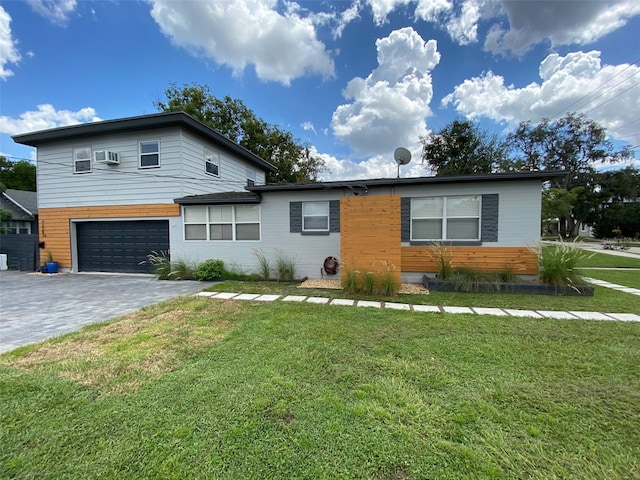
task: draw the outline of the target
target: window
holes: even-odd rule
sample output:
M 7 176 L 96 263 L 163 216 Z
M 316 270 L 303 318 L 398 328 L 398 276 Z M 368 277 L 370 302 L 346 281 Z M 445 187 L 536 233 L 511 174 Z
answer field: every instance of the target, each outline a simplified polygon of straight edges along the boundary
M 219 155 L 214 153 L 210 151 L 205 151 L 205 173 L 218 177 L 219 175 L 219 171 L 220 159 Z
M 31 225 L 29 221 L 12 221 L 6 222 L 2 222 L 0 225 L 0 233 L 17 234 L 31 234 Z
M 411 199 L 411 240 L 480 240 L 480 218 L 481 196 L 451 196 L 449 197 L 428 197 Z
M 303 202 L 302 207 L 302 232 L 329 232 L 329 202 Z
M 255 185 L 256 181 L 256 171 L 252 169 L 248 168 L 246 169 L 247 185 L 251 186 Z
M 84 147 L 78 148 L 73 150 L 74 160 L 74 173 L 89 173 L 92 171 L 91 156 L 91 147 Z
M 140 168 L 145 168 L 160 167 L 159 141 L 146 141 L 144 142 L 140 142 L 139 146 L 140 158 Z
M 222 205 L 218 206 L 184 206 L 185 240 L 236 241 L 243 240 L 260 241 L 260 207 L 256 205 Z

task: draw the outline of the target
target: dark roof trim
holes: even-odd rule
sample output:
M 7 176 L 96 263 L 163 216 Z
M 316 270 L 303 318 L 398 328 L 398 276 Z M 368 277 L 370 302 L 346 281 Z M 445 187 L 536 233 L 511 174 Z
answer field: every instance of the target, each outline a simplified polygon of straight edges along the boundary
M 97 136 L 170 127 L 183 127 L 203 137 L 220 145 L 224 148 L 239 155 L 246 160 L 263 169 L 272 172 L 277 172 L 276 167 L 226 137 L 214 129 L 206 125 L 194 117 L 184 112 L 166 112 L 162 113 L 80 124 L 16 135 L 12 137 L 15 142 L 26 145 L 37 147 L 48 143 L 92 136 Z
M 174 199 L 174 202 L 181 205 L 218 205 L 241 204 L 257 204 L 261 203 L 261 195 L 256 193 L 246 192 L 226 192 L 224 193 L 213 194 L 195 195 Z
M 28 208 L 22 205 L 19 201 L 12 197 L 10 189 L 8 189 L 4 192 L 2 192 L 2 196 L 4 197 L 6 201 L 10 203 L 25 214 L 31 219 L 35 219 L 35 217 L 37 210 L 34 212 Z M 32 193 L 37 196 L 36 192 L 24 192 L 27 193 Z
M 563 171 L 537 171 L 535 172 L 524 172 L 470 175 L 448 176 L 440 176 L 405 178 L 358 180 L 296 184 L 275 184 L 250 186 L 246 187 L 248 191 L 256 192 L 279 191 L 321 190 L 347 188 L 349 189 L 394 186 L 440 184 L 504 181 L 516 181 L 537 180 L 544 181 L 554 177 L 565 176 L 569 172 Z

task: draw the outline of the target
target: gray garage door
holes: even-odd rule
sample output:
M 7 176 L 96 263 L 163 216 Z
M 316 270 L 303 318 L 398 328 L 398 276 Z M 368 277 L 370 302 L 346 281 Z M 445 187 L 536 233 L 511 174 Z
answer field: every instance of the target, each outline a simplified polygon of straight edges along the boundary
M 76 224 L 78 259 L 78 265 L 79 271 L 113 272 L 132 273 L 150 273 L 150 266 L 146 263 L 140 263 L 147 260 L 147 255 L 154 251 L 169 251 L 169 228 L 168 221 L 157 221 L 116 221 L 94 222 L 80 222 Z

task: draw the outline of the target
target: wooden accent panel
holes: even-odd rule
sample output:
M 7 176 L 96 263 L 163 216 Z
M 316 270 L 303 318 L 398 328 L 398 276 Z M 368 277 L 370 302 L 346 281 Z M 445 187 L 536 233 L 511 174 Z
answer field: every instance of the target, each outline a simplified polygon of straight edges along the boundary
M 538 267 L 537 254 L 526 247 L 484 247 L 480 246 L 466 247 L 457 247 L 453 246 L 448 248 L 451 253 L 452 267 L 469 267 L 488 272 L 493 272 L 511 268 L 515 274 L 533 275 L 538 273 Z M 409 272 L 438 272 L 437 263 L 428 247 L 418 246 L 402 247 L 402 271 Z
M 358 270 L 375 271 L 381 271 L 393 267 L 399 282 L 400 278 L 401 248 L 400 196 L 396 195 L 378 195 L 380 196 L 343 197 L 340 204 L 341 258 L 342 263 Z
M 70 223 L 72 219 L 83 219 L 124 218 L 138 219 L 148 217 L 168 217 L 180 215 L 180 206 L 176 204 L 144 204 L 140 205 L 98 206 L 75 207 L 43 208 L 38 210 L 39 224 L 39 241 L 45 243 L 45 248 L 40 250 L 40 259 L 45 262 L 49 251 L 62 268 L 72 268 Z

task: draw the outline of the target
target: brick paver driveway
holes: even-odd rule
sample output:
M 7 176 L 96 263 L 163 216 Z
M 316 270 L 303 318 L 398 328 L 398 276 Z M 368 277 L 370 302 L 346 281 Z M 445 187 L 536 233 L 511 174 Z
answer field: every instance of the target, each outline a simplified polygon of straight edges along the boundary
M 80 274 L 41 275 L 14 271 L 1 271 L 0 276 L 0 352 L 8 351 L 17 347 L 77 330 L 85 325 L 102 321 L 130 312 L 151 304 L 182 295 L 196 293 L 212 283 L 189 281 L 159 281 L 150 276 L 128 275 Z

